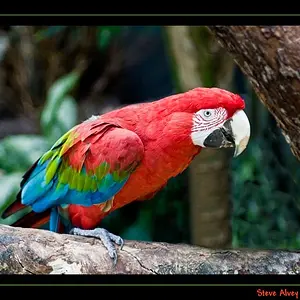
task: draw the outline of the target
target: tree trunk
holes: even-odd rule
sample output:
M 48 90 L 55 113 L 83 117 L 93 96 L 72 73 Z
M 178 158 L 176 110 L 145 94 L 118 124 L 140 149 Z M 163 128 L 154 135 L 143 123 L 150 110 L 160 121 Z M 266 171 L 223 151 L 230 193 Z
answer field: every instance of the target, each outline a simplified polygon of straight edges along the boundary
M 93 238 L 81 237 L 55 233 L 45 230 L 10 227 L 5 225 L 0 225 L 0 274 L 283 274 L 299 274 L 300 253 L 283 251 L 225 250 L 211 250 L 182 244 L 174 245 L 163 243 L 151 243 L 132 241 L 126 241 L 122 250 L 118 250 L 118 261 L 115 267 L 100 241 Z
M 292 152 L 300 161 L 300 121 L 299 117 L 300 111 L 300 58 L 299 54 L 300 50 L 300 26 L 209 26 L 209 28 L 215 35 L 217 39 L 232 56 L 241 69 L 248 78 L 259 98 L 275 118 L 287 142 L 290 146 Z
M 226 247 L 231 245 L 231 229 L 230 214 L 231 208 L 230 201 L 230 176 L 228 151 L 224 149 L 218 150 L 203 149 L 198 157 L 196 157 L 189 168 L 190 207 L 191 215 L 191 233 L 192 243 L 200 246 L 209 247 Z M 170 48 L 174 61 L 174 71 L 177 76 L 177 83 L 180 90 L 185 91 L 196 87 L 203 86 L 207 87 L 216 86 L 226 89 L 231 89 L 231 81 L 234 62 L 219 45 L 214 40 L 212 36 L 206 27 L 172 26 L 167 28 L 168 35 L 170 43 Z

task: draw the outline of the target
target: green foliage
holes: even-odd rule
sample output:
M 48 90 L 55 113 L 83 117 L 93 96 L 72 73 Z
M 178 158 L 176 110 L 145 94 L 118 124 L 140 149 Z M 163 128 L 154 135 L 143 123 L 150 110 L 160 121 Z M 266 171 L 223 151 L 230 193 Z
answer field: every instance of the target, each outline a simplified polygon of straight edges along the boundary
M 233 160 L 232 165 L 233 170 L 232 175 L 233 183 L 232 187 L 233 195 L 233 215 L 232 219 L 233 239 L 233 247 L 264 248 L 283 248 L 296 249 L 300 247 L 300 238 L 299 223 L 300 219 L 299 200 L 299 187 L 292 179 L 292 174 L 288 168 L 281 168 L 272 151 L 268 142 L 260 137 L 252 138 L 252 140 L 246 152 L 237 160 Z M 281 191 L 280 187 L 283 183 L 280 178 L 283 174 L 285 180 L 295 188 L 295 192 L 292 192 L 288 187 L 286 191 Z M 283 143 L 278 145 L 285 146 Z
M 24 209 L 5 219 L 1 218 L 3 212 L 14 200 L 19 190 L 20 183 L 23 175 L 27 170 L 43 153 L 47 151 L 58 138 L 64 133 L 77 124 L 77 106 L 75 101 L 69 94 L 78 82 L 80 76 L 80 72 L 73 72 L 55 81 L 49 91 L 44 108 L 41 115 L 41 123 L 42 135 L 17 135 L 4 138 L 0 143 L 0 170 L 2 170 L 2 175 L 0 175 L 0 223 L 5 224 L 11 224 L 29 212 L 30 208 Z
M 56 81 L 49 90 L 46 100 L 45 107 L 41 115 L 41 128 L 44 135 L 53 143 L 65 132 L 75 125 L 77 118 L 77 108 L 75 99 L 69 94 L 76 85 L 80 77 L 80 72 L 75 71 L 71 73 L 64 76 Z
M 97 29 L 97 42 L 99 49 L 106 49 L 109 44 L 110 44 L 112 39 L 120 34 L 121 30 L 121 26 L 98 26 Z
M 15 136 L 10 136 L 4 139 L 0 143 L 0 168 L 4 170 L 8 173 L 17 172 L 21 172 L 25 169 L 29 168 L 41 154 L 47 150 L 49 146 L 48 141 L 44 137 L 36 135 L 17 135 Z

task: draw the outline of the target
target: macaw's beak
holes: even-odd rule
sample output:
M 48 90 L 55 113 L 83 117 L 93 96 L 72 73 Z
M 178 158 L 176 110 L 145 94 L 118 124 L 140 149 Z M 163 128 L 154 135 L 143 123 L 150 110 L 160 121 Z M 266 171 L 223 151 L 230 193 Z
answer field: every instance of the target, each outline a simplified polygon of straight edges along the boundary
M 207 137 L 204 142 L 204 146 L 210 148 L 235 147 L 234 156 L 235 158 L 242 153 L 247 147 L 250 136 L 250 123 L 247 116 L 243 110 L 239 110 L 229 119 L 223 124 L 223 126 L 215 130 L 209 135 Z

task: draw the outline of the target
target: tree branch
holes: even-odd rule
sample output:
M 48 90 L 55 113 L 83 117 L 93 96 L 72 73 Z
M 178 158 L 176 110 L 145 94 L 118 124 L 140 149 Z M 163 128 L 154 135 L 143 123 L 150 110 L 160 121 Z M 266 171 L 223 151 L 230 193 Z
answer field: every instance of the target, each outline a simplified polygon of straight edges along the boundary
M 233 57 L 244 73 L 249 79 L 257 95 L 263 103 L 274 116 L 294 155 L 300 160 L 300 121 L 299 117 L 300 109 L 300 58 L 299 54 L 300 50 L 300 26 L 209 26 L 209 28 L 224 47 Z
M 126 241 L 122 251 L 118 251 L 119 259 L 117 264 L 114 268 L 112 262 L 101 242 L 92 238 L 58 234 L 45 230 L 10 227 L 5 225 L 0 225 L 0 274 L 300 274 L 300 253 L 285 251 L 234 250 L 213 250 L 180 244 L 175 245 L 164 243 L 157 243 L 130 241 Z

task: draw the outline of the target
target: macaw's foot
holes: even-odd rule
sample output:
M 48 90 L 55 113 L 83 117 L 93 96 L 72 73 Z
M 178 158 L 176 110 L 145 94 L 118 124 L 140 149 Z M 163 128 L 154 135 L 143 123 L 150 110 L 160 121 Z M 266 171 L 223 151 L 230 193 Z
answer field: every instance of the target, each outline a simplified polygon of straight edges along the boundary
M 117 262 L 117 253 L 116 248 L 114 244 L 115 243 L 120 246 L 120 250 L 121 250 L 124 244 L 124 243 L 123 239 L 119 236 L 113 234 L 103 228 L 96 228 L 92 230 L 85 230 L 78 228 L 73 228 L 70 232 L 70 234 L 75 235 L 90 237 L 92 237 L 100 239 L 106 248 L 110 257 L 113 259 L 115 265 Z

